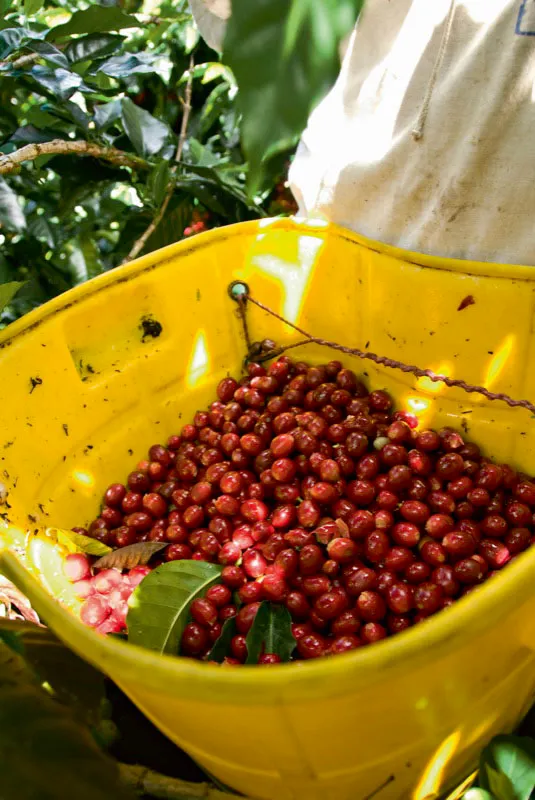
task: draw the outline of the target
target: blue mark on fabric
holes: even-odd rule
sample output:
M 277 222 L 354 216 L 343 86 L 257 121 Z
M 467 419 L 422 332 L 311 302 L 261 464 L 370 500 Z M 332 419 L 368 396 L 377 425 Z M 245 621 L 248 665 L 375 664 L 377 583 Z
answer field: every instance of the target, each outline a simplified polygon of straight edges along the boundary
M 522 0 L 519 10 L 515 28 L 515 32 L 517 35 L 528 36 L 535 36 L 535 0 Z

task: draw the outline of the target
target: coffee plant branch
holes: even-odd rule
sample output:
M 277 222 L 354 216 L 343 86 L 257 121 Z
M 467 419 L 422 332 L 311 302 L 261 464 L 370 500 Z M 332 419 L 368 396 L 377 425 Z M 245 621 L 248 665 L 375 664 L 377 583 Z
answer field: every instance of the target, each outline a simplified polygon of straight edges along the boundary
M 42 55 L 39 53 L 31 53 L 19 57 L 11 62 L 9 59 L 0 62 L 0 67 L 10 66 L 15 69 L 20 69 L 31 64 L 35 63 L 36 60 L 42 59 Z
M 74 154 L 84 156 L 90 156 L 108 161 L 119 166 L 129 167 L 137 170 L 150 168 L 150 164 L 144 159 L 124 152 L 113 147 L 100 146 L 100 145 L 82 140 L 69 140 L 57 139 L 49 142 L 28 144 L 12 153 L 0 156 L 0 175 L 18 172 L 22 163 L 28 161 L 32 161 L 42 155 L 57 155 Z
M 10 57 L 4 60 L 0 60 L 0 68 L 10 66 L 15 69 L 20 69 L 33 64 L 37 61 L 42 60 L 43 57 L 41 53 L 35 52 L 19 56 L 14 59 Z M 133 15 L 141 23 L 151 25 L 159 25 L 167 23 L 176 23 L 178 19 L 157 16 L 149 14 L 138 13 Z M 59 50 L 64 50 L 65 44 L 56 45 Z
M 193 783 L 165 776 L 141 766 L 133 765 L 119 764 L 121 783 L 137 795 L 146 796 L 160 800 L 228 800 L 230 795 L 215 788 L 207 783 Z
M 189 72 L 185 89 L 183 105 L 183 112 L 177 149 L 175 155 L 175 163 L 170 171 L 170 179 L 165 197 L 159 210 L 147 228 L 143 233 L 135 242 L 130 251 L 122 263 L 127 263 L 137 257 L 142 251 L 151 235 L 152 235 L 160 223 L 164 216 L 170 201 L 173 195 L 175 186 L 174 181 L 177 165 L 181 158 L 184 145 L 186 141 L 189 118 L 192 107 L 191 104 L 194 67 L 194 58 L 192 54 L 190 57 Z

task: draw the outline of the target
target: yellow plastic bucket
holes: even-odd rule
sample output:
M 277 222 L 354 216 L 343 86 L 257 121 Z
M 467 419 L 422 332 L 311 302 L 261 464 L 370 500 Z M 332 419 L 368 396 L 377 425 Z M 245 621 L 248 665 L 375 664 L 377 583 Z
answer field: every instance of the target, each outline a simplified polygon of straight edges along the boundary
M 423 366 L 518 397 L 535 397 L 533 307 L 535 268 L 450 261 L 401 252 L 331 226 L 268 220 L 223 228 L 156 252 L 75 289 L 12 325 L 1 337 L 0 447 L 4 535 L 26 548 L 27 563 L 42 581 L 24 585 L 32 601 L 58 635 L 80 654 L 110 675 L 158 727 L 220 780 L 249 796 L 282 800 L 433 799 L 465 777 L 476 765 L 478 753 L 493 734 L 512 729 L 532 702 L 535 683 L 535 549 L 527 553 L 477 591 L 425 623 L 388 640 L 336 658 L 270 668 L 222 668 L 185 659 L 161 656 L 92 632 L 52 599 L 47 589 L 73 605 L 53 546 L 25 533 L 85 523 L 95 516 L 104 487 L 126 474 L 152 443 L 164 441 L 213 396 L 216 383 L 228 373 L 239 374 L 245 349 L 241 325 L 226 288 L 233 279 L 245 279 L 255 297 L 316 335 Z M 535 429 L 529 412 L 357 360 L 351 366 L 419 415 L 424 425 L 452 425 L 464 430 L 491 456 L 535 473 Z M 296 341 L 296 333 L 253 306 L 248 319 L 253 340 Z M 0 566 L 15 582 L 27 575 L 15 555 L 2 555 Z M 318 362 L 329 358 L 329 352 L 310 345 L 298 357 Z M 162 325 L 160 336 L 146 336 L 147 318 Z

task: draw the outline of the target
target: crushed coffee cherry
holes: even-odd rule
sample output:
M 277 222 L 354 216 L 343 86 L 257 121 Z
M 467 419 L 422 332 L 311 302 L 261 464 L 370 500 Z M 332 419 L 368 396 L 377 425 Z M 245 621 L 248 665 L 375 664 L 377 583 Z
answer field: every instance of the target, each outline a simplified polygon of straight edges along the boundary
M 262 600 L 287 606 L 296 643 L 294 658 L 307 659 L 346 652 L 397 634 L 447 607 L 500 570 L 533 542 L 535 484 L 529 477 L 481 456 L 480 448 L 452 429 L 420 430 L 414 415 L 394 411 L 391 396 L 380 390 L 369 392 L 355 374 L 337 361 L 315 367 L 283 356 L 267 367 L 252 362 L 244 379 L 224 378 L 217 387 L 217 400 L 163 445 L 154 445 L 124 483 L 108 487 L 100 516 L 87 529 L 76 530 L 115 548 L 149 540 L 168 543 L 161 560 L 193 559 L 223 565 L 221 580 L 193 603 L 182 638 L 181 654 L 204 659 L 219 637 L 225 621 L 235 617 L 237 628 L 224 663 L 243 664 L 247 655 L 246 638 Z M 66 560 L 66 572 L 83 602 L 81 620 L 103 633 L 124 631 L 129 595 L 152 567 L 136 567 L 124 574 L 113 568 L 92 575 L 88 558 L 73 554 Z M 281 659 L 267 652 L 258 663 L 275 664 Z

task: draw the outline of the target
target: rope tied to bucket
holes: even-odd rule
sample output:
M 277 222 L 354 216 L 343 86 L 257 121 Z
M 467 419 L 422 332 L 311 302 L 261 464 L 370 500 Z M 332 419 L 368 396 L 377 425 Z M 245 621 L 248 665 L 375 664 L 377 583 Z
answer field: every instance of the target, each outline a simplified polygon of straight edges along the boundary
M 515 399 L 504 393 L 493 392 L 482 386 L 470 384 L 465 381 L 438 374 L 430 370 L 421 368 L 365 350 L 350 347 L 319 337 L 314 336 L 307 331 L 290 321 L 251 295 L 249 287 L 243 281 L 235 281 L 228 287 L 229 296 L 238 303 L 238 311 L 243 327 L 248 350 L 246 361 L 263 362 L 279 356 L 286 351 L 310 344 L 314 344 L 332 349 L 347 355 L 369 360 L 378 365 L 412 374 L 419 378 L 427 378 L 433 382 L 443 383 L 449 387 L 457 387 L 468 393 L 480 394 L 489 400 L 505 402 L 508 406 L 525 408 L 535 414 L 535 404 L 525 399 Z M 303 339 L 285 346 L 277 346 L 271 339 L 260 342 L 251 342 L 247 318 L 247 303 L 253 304 L 274 318 L 288 326 L 304 337 Z

